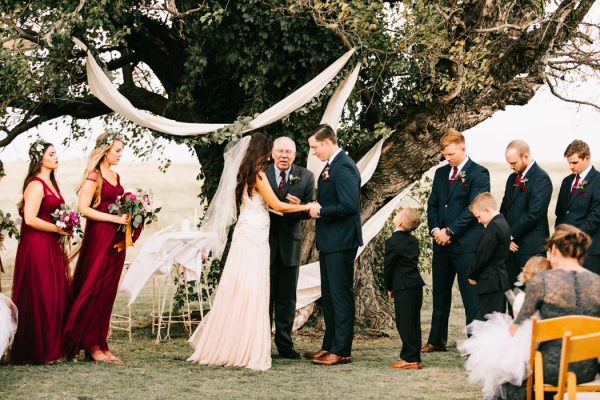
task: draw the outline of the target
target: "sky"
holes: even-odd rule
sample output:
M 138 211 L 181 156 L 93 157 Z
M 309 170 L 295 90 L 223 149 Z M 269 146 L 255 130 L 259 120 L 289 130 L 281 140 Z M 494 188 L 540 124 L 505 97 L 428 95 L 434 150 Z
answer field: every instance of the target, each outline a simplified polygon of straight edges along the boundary
M 483 162 L 504 162 L 504 150 L 510 141 L 517 138 L 527 141 L 531 148 L 533 158 L 543 162 L 557 162 L 563 160 L 564 149 L 574 139 L 584 140 L 590 145 L 593 159 L 600 160 L 600 144 L 600 113 L 596 108 L 567 103 L 553 96 L 546 86 L 540 88 L 531 101 L 526 106 L 509 106 L 473 128 L 465 132 L 468 153 L 473 159 Z M 37 135 L 57 145 L 57 150 L 62 160 L 85 159 L 85 147 L 95 139 L 102 131 L 102 123 L 97 119 L 90 122 L 91 135 L 88 142 L 77 143 L 70 148 L 64 148 L 60 143 L 68 126 L 59 123 L 57 129 L 47 123 L 28 132 Z M 585 82 L 570 85 L 564 88 L 570 96 L 580 98 L 600 104 L 600 79 L 592 79 Z M 3 161 L 26 160 L 31 139 L 26 134 L 22 134 L 4 149 L 0 149 L 0 157 Z M 198 162 L 185 145 L 167 144 L 165 153 L 174 162 Z M 600 2 L 595 4 L 586 19 L 596 22 L 600 19 Z M 136 162 L 135 156 L 125 149 L 123 161 Z

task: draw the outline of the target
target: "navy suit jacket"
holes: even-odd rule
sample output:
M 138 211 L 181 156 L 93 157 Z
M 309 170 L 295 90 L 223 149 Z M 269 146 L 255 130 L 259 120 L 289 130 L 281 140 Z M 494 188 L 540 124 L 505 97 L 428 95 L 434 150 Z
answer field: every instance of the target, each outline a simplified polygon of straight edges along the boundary
M 482 234 L 478 245 L 474 264 L 470 269 L 469 274 L 469 278 L 477 282 L 476 289 L 478 294 L 482 294 L 501 291 L 504 292 L 510 288 L 506 267 L 506 261 L 509 254 L 510 234 L 510 227 L 502 214 L 497 214 L 489 223 Z
M 424 286 L 424 282 L 418 269 L 419 252 L 419 243 L 417 239 L 408 232 L 402 231 L 396 231 L 385 243 L 384 270 L 384 280 L 386 289 L 392 291 Z
M 500 210 L 510 226 L 511 234 L 515 242 L 519 247 L 518 252 L 522 254 L 531 254 L 544 252 L 545 240 L 549 237 L 548 208 L 552 194 L 552 185 L 551 180 L 547 173 L 535 162 L 523 178 L 518 188 L 513 187 L 518 174 L 513 173 L 508 177 Z
M 269 239 L 271 258 L 271 263 L 274 262 L 278 252 L 280 253 L 282 263 L 286 266 L 298 266 L 300 263 L 301 246 L 303 237 L 301 220 L 311 218 L 307 212 L 299 212 L 295 213 L 284 213 L 282 217 L 274 213 L 269 213 L 270 217 L 270 232 Z M 269 182 L 274 192 L 281 202 L 287 202 L 286 196 L 290 194 L 299 198 L 302 204 L 306 204 L 313 200 L 314 196 L 314 176 L 308 169 L 292 164 L 290 172 L 283 196 L 279 192 L 275 172 L 274 165 L 270 163 L 265 172 Z M 293 176 L 298 180 L 294 183 L 288 179 Z
M 600 254 L 600 174 L 593 166 L 584 180 L 583 188 L 579 188 L 573 193 L 570 192 L 575 175 L 571 174 L 563 179 L 559 193 L 556 209 L 556 225 L 565 223 L 577 227 L 591 236 L 593 240 L 590 248 L 587 254 L 596 255 Z
M 360 189 L 361 181 L 360 174 L 355 164 L 343 150 L 336 155 L 329 167 L 328 176 L 321 175 L 318 180 L 317 201 L 321 205 L 320 216 L 316 221 L 316 245 L 319 252 L 328 253 L 355 249 L 363 245 L 360 215 Z
M 456 179 L 453 185 L 449 186 L 450 165 L 442 166 L 436 170 L 433 182 L 431 194 L 428 200 L 427 212 L 429 229 L 430 233 L 434 228 L 440 228 L 448 227 L 455 234 L 449 246 L 440 246 L 433 242 L 433 252 L 442 251 L 446 248 L 453 253 L 464 253 L 475 252 L 482 228 L 468 208 L 475 197 L 479 194 L 490 190 L 490 184 L 489 173 L 487 169 L 469 159 L 461 171 L 462 177 Z

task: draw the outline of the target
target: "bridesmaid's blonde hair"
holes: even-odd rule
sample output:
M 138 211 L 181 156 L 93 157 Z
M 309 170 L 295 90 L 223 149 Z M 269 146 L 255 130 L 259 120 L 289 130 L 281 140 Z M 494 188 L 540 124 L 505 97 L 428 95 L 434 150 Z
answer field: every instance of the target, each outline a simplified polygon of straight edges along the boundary
M 76 188 L 76 193 L 79 194 L 80 190 L 90 174 L 94 172 L 98 175 L 97 185 L 92 202 L 92 207 L 96 207 L 101 201 L 101 192 L 103 183 L 102 176 L 100 169 L 100 165 L 107 153 L 112 147 L 115 142 L 123 142 L 122 138 L 115 132 L 106 131 L 99 135 L 96 141 L 95 147 L 93 148 L 88 157 L 86 169 L 84 171 L 82 179 Z

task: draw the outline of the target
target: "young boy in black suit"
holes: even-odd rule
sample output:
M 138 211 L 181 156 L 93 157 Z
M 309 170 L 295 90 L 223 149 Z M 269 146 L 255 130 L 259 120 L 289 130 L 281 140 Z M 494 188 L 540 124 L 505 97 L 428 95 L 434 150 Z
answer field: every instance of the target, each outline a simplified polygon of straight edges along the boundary
M 420 222 L 420 215 L 413 208 L 405 208 L 395 216 L 393 222 L 396 228 L 392 236 L 385 241 L 384 274 L 385 285 L 389 296 L 394 300 L 396 324 L 402 343 L 402 348 L 400 354 L 400 360 L 392 364 L 391 368 L 408 369 L 422 369 L 420 354 L 421 336 L 420 313 L 423 295 L 422 290 L 424 282 L 418 270 L 419 248 L 419 242 L 410 232 L 417 228 Z
M 489 192 L 485 192 L 478 195 L 473 201 L 469 208 L 478 221 L 485 227 L 479 241 L 474 264 L 469 270 L 469 283 L 476 286 L 480 309 L 480 320 L 487 314 L 494 312 L 506 312 L 506 304 L 504 292 L 510 288 L 506 267 L 506 262 L 509 255 L 511 236 L 510 228 L 503 215 L 499 213 L 497 202 Z

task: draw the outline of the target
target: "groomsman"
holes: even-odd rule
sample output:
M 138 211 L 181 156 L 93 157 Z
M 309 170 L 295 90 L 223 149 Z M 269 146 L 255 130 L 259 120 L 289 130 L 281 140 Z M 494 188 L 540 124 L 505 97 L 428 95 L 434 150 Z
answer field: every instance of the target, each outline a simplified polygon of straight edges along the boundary
M 559 193 L 556 209 L 556 225 L 563 224 L 573 225 L 590 235 L 592 239 L 592 244 L 585 259 L 583 267 L 600 275 L 600 174 L 591 164 L 591 155 L 589 145 L 581 140 L 575 140 L 568 145 L 564 154 L 571 170 L 572 174 L 563 179 Z
M 448 322 L 451 308 L 452 288 L 456 275 L 465 311 L 467 324 L 479 317 L 479 308 L 476 289 L 468 283 L 468 273 L 474 263 L 476 250 L 482 227 L 469 210 L 469 206 L 475 197 L 480 193 L 489 191 L 490 187 L 489 171 L 466 156 L 464 135 L 451 128 L 440 140 L 440 148 L 444 157 L 448 164 L 436 170 L 427 209 L 429 230 L 433 238 L 432 280 L 433 292 L 433 308 L 430 334 L 426 345 L 422 347 L 421 352 L 445 351 L 448 337 Z
M 271 285 L 270 298 L 270 317 L 274 315 L 275 327 L 275 344 L 281 357 L 293 359 L 300 359 L 300 354 L 295 351 L 291 335 L 295 316 L 296 304 L 296 293 L 299 271 L 301 246 L 303 237 L 301 220 L 311 218 L 306 212 L 278 215 L 270 212 L 270 281 Z M 293 164 L 296 154 L 296 147 L 294 141 L 287 137 L 279 137 L 274 142 L 272 152 L 273 163 L 267 167 L 266 174 L 272 189 L 281 201 L 297 204 L 306 204 L 313 200 L 314 194 L 314 175 L 305 168 Z
M 516 280 L 527 260 L 533 256 L 545 254 L 544 249 L 545 241 L 549 236 L 549 228 L 547 215 L 552 193 L 552 184 L 549 175 L 531 158 L 529 145 L 521 140 L 512 140 L 505 151 L 506 160 L 513 172 L 507 179 L 503 198 L 500 209 L 510 227 L 511 234 L 510 253 L 507 262 L 507 269 L 509 284 L 513 287 Z
M 319 254 L 323 314 L 325 322 L 325 333 L 321 349 L 316 352 L 304 354 L 315 364 L 326 365 L 342 364 L 350 362 L 354 328 L 355 308 L 353 287 L 354 269 L 354 262 L 358 247 L 363 244 L 360 216 L 360 174 L 355 164 L 342 149 L 338 147 L 336 134 L 329 125 L 321 125 L 306 135 L 311 149 L 319 159 L 327 163 L 318 179 L 317 202 L 310 211 L 311 217 L 316 218 L 316 244 Z

